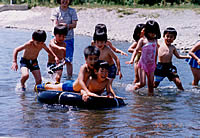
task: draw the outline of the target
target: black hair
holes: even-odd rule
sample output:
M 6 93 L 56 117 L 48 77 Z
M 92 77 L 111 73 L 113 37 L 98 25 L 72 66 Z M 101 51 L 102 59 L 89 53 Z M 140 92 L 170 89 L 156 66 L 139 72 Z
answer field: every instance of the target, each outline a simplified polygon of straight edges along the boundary
M 32 35 L 32 39 L 39 42 L 45 42 L 47 37 L 46 32 L 43 30 L 37 30 L 35 31 L 34 31 Z
M 84 55 L 86 59 L 89 55 L 95 55 L 99 57 L 100 55 L 100 51 L 97 47 L 93 46 L 87 46 L 84 50 Z
M 94 70 L 95 68 L 98 72 L 100 68 L 103 68 L 107 70 L 109 69 L 109 65 L 107 61 L 102 60 L 98 60 L 95 64 L 94 66 Z
M 105 41 L 106 43 L 107 39 L 107 30 L 105 25 L 103 24 L 97 24 L 95 27 L 95 31 L 93 37 L 94 42 L 98 40 L 99 41 Z
M 137 24 L 134 30 L 133 37 L 133 38 L 136 42 L 139 41 L 141 32 L 142 30 L 145 26 L 145 24 Z
M 103 32 L 107 34 L 107 29 L 105 24 L 97 24 L 95 27 L 95 33 L 96 31 L 99 32 Z
M 61 0 L 57 0 L 57 3 L 60 4 L 61 4 Z M 70 0 L 69 4 L 70 6 L 73 0 Z
M 56 25 L 54 28 L 54 35 L 58 34 L 63 35 L 67 35 L 68 31 L 67 27 L 63 25 Z
M 144 34 L 146 38 L 147 36 L 147 40 L 149 38 L 148 33 L 155 33 L 156 34 L 156 38 L 154 39 L 160 39 L 161 37 L 161 35 L 159 25 L 156 21 L 152 20 L 150 20 L 146 22 L 145 27 L 145 34 Z
M 165 29 L 163 33 L 163 38 L 167 33 L 172 34 L 174 35 L 174 39 L 176 39 L 177 34 L 177 30 L 176 32 L 175 28 L 171 27 L 169 27 Z

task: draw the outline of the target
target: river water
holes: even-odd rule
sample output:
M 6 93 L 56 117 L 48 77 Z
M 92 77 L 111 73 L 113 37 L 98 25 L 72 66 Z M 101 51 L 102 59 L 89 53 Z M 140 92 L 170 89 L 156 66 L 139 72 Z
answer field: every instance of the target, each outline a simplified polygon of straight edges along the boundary
M 34 83 L 34 79 L 31 73 L 26 85 L 27 85 L 27 91 L 23 93 L 15 89 L 19 85 L 20 75 L 20 69 L 17 72 L 11 71 L 13 49 L 27 41 L 31 38 L 32 31 L 12 29 L 1 29 L 0 36 L 0 71 L 0 122 L 0 137 L 71 137 L 69 136 L 78 137 L 133 137 L 137 136 L 146 137 L 154 136 L 171 137 L 197 137 L 200 133 L 200 89 L 191 87 L 192 74 L 188 65 L 184 60 L 179 60 L 173 57 L 173 62 L 178 69 L 178 73 L 185 89 L 184 92 L 178 91 L 173 83 L 165 79 L 155 91 L 155 96 L 151 97 L 146 96 L 147 88 L 144 88 L 135 93 L 128 92 L 124 91 L 127 84 L 132 83 L 134 74 L 133 66 L 125 64 L 125 61 L 130 60 L 131 54 L 128 57 L 117 54 L 120 59 L 123 76 L 122 80 L 116 78 L 113 84 L 113 87 L 117 95 L 125 97 L 127 105 L 123 107 L 110 109 L 111 110 L 95 110 L 77 109 L 58 106 L 54 107 L 39 103 L 36 95 L 33 90 Z M 77 76 L 81 65 L 84 64 L 84 60 L 83 51 L 85 47 L 89 45 L 92 39 L 91 37 L 81 36 L 75 36 L 75 49 L 73 65 L 74 65 L 74 80 Z M 48 78 L 46 70 L 47 54 L 43 49 L 39 55 L 38 59 L 42 75 L 44 79 Z M 114 45 L 120 49 L 126 51 L 131 43 L 113 42 Z M 64 74 L 62 78 L 62 83 L 66 78 L 66 69 L 64 69 Z M 18 64 L 22 54 L 23 52 L 18 53 Z M 47 45 L 51 38 L 50 33 L 48 33 Z

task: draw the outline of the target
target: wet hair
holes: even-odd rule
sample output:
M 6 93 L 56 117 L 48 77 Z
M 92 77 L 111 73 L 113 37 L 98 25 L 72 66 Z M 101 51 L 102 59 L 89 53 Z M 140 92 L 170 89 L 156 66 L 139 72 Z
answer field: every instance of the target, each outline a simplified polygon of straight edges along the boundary
M 141 32 L 142 30 L 145 26 L 145 24 L 137 24 L 134 30 L 133 37 L 133 38 L 136 42 L 139 41 Z
M 107 30 L 105 25 L 103 24 L 97 24 L 95 27 L 95 31 L 93 37 L 94 42 L 97 41 L 105 41 L 106 43 L 107 39 Z
M 152 20 L 150 20 L 146 22 L 145 27 L 145 35 L 144 33 L 145 37 L 147 37 L 148 40 L 149 38 L 148 33 L 155 33 L 156 35 L 155 39 L 160 39 L 161 37 L 161 35 L 159 25 L 156 21 Z
M 32 35 L 32 39 L 39 42 L 45 42 L 47 37 L 46 32 L 43 30 L 37 30 L 35 31 L 34 31 Z
M 100 68 L 103 68 L 107 70 L 109 69 L 109 65 L 107 61 L 102 60 L 98 60 L 95 64 L 94 66 L 94 70 L 95 68 L 98 72 Z
M 87 46 L 84 50 L 84 55 L 86 59 L 89 55 L 94 55 L 99 57 L 100 55 L 100 51 L 97 47 L 93 46 Z
M 61 4 L 61 0 L 57 0 L 57 3 L 60 4 Z M 73 0 L 70 0 L 69 4 L 70 6 Z
M 163 35 L 164 37 L 167 33 L 172 34 L 174 35 L 174 39 L 176 39 L 177 34 L 177 30 L 176 32 L 175 28 L 171 27 L 169 27 L 165 29 L 163 33 Z
M 63 35 L 67 35 L 68 31 L 67 27 L 63 25 L 56 25 L 54 28 L 54 35 L 58 34 Z

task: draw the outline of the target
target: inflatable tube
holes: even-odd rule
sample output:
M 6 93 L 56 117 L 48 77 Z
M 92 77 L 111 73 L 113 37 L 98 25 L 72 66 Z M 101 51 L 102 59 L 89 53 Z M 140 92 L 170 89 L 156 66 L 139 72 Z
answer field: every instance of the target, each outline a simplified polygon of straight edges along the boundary
M 103 109 L 117 107 L 124 106 L 126 105 L 123 100 L 123 99 L 116 98 L 98 97 L 92 97 L 92 96 L 88 98 L 87 102 L 85 102 L 82 100 L 82 96 L 78 93 L 71 92 L 47 91 L 41 91 L 43 92 L 39 92 L 38 97 L 38 101 L 43 102 L 41 103 L 52 104 L 59 104 L 64 105 L 75 106 L 79 108 L 96 109 Z

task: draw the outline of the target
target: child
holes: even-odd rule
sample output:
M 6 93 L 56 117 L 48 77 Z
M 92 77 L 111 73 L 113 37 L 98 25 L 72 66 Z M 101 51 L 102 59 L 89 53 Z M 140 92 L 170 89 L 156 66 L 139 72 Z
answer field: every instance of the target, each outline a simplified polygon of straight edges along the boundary
M 59 24 L 62 24 L 66 26 L 68 30 L 68 32 L 66 36 L 66 40 L 65 41 L 67 45 L 66 46 L 66 56 L 67 74 L 69 79 L 71 79 L 73 71 L 72 60 L 73 60 L 74 44 L 74 30 L 72 29 L 76 28 L 77 22 L 78 20 L 77 15 L 75 9 L 74 9 L 68 6 L 71 4 L 72 0 L 57 0 L 57 2 L 61 5 L 53 11 L 51 15 L 51 19 L 54 25 L 55 26 Z
M 83 100 L 86 101 L 87 101 L 88 96 L 94 96 L 95 93 L 97 98 L 98 97 L 104 92 L 104 91 L 106 87 L 107 95 L 111 94 L 113 97 L 117 97 L 113 90 L 110 82 L 108 78 L 106 77 L 108 77 L 108 73 L 109 65 L 106 61 L 100 60 L 95 64 L 94 69 L 95 67 L 94 71 L 95 75 L 87 81 L 87 88 L 88 88 L 90 92 L 94 93 L 93 95 L 89 94 L 83 90 L 81 90 L 81 94 L 83 95 Z
M 177 74 L 177 70 L 175 66 L 173 66 L 172 61 L 173 53 L 177 58 L 182 59 L 190 58 L 189 56 L 185 56 L 179 55 L 177 51 L 175 46 L 173 45 L 172 44 L 174 40 L 175 40 L 177 35 L 177 31 L 174 28 L 170 27 L 165 29 L 163 35 L 164 39 L 164 43 L 160 45 L 160 46 L 158 49 L 158 63 L 155 72 L 155 78 L 154 87 L 157 88 L 157 87 L 162 80 L 166 77 L 168 77 L 169 80 L 174 82 L 179 90 L 184 90 L 178 75 Z
M 198 41 L 193 48 L 189 51 L 189 55 L 192 57 L 189 61 L 189 66 L 190 64 L 191 69 L 194 79 L 192 82 L 192 85 L 197 86 L 200 79 L 200 41 Z
M 146 22 L 145 27 L 145 32 L 144 37 L 139 40 L 136 48 L 132 56 L 130 61 L 126 62 L 126 64 L 133 64 L 134 60 L 136 56 L 140 49 L 142 54 L 138 64 L 139 78 L 140 79 L 139 83 L 136 83 L 132 90 L 135 90 L 144 87 L 146 83 L 146 77 L 147 75 L 148 83 L 148 95 L 153 95 L 154 90 L 153 89 L 154 75 L 154 71 L 156 67 L 157 53 L 157 39 L 160 39 L 161 35 L 160 32 L 159 25 L 156 21 L 150 20 Z
M 20 51 L 24 50 L 23 56 L 20 61 L 20 66 L 22 75 L 21 76 L 21 83 L 22 91 L 25 91 L 25 83 L 26 81 L 29 77 L 29 70 L 28 72 L 29 68 L 35 79 L 36 85 L 41 83 L 42 82 L 40 70 L 37 59 L 39 53 L 42 48 L 44 48 L 48 53 L 53 55 L 57 64 L 59 61 L 58 57 L 49 49 L 47 47 L 44 42 L 45 42 L 46 38 L 46 32 L 42 30 L 38 30 L 32 33 L 32 40 L 29 41 L 23 45 L 16 48 L 15 49 L 13 53 L 13 63 L 11 68 L 16 71 L 17 71 L 18 67 L 17 62 L 17 56 Z
M 97 61 L 98 61 L 100 54 L 100 53 L 99 49 L 93 46 L 87 46 L 84 51 L 85 59 L 86 63 L 85 64 L 81 66 L 80 71 L 78 77 L 75 81 L 73 80 L 68 80 L 63 83 L 57 84 L 56 85 L 52 84 L 42 84 L 38 85 L 35 87 L 35 91 L 42 90 L 48 90 L 65 91 L 69 91 L 80 92 L 81 89 L 85 90 L 88 93 L 94 94 L 87 89 L 86 84 L 87 80 L 94 74 L 94 66 Z
M 107 61 L 109 65 L 109 72 L 108 77 L 109 77 L 111 82 L 113 81 L 116 76 L 116 74 L 119 75 L 120 80 L 122 78 L 122 74 L 120 68 L 120 62 L 118 58 L 113 52 L 106 44 L 107 40 L 107 35 L 105 31 L 101 29 L 97 29 L 96 31 L 95 29 L 95 32 L 93 36 L 94 44 L 94 45 L 100 49 L 100 55 L 99 59 L 102 60 Z M 117 67 L 117 69 L 114 62 L 113 59 L 115 60 Z
M 67 28 L 65 26 L 61 25 L 58 25 L 54 27 L 54 36 L 55 36 L 51 41 L 49 45 L 49 48 L 56 54 L 60 61 L 61 64 L 63 60 L 64 59 L 65 59 L 66 50 L 65 46 L 66 48 L 66 43 L 64 41 L 65 37 L 67 33 Z M 53 56 L 49 54 L 48 57 L 48 59 L 47 68 L 51 69 L 55 67 L 56 67 L 56 65 L 55 60 Z M 61 75 L 62 77 L 63 66 L 61 66 L 56 70 L 55 75 L 55 79 L 57 83 L 60 83 Z
M 107 40 L 106 45 L 110 47 L 115 53 L 120 53 L 122 55 L 128 56 L 128 54 L 119 49 L 118 49 L 114 46 L 112 44 L 109 40 Z M 105 24 L 97 24 L 95 27 L 95 33 L 97 31 L 101 31 L 107 34 L 107 29 Z M 91 44 L 91 45 L 95 45 L 93 41 Z
M 135 49 L 140 38 L 142 38 L 144 35 L 144 30 L 145 24 L 140 24 L 136 25 L 133 35 L 133 39 L 136 41 L 128 48 L 128 52 L 133 53 Z M 135 79 L 134 78 L 133 84 L 139 82 L 138 66 L 138 63 L 141 56 L 141 51 L 138 51 L 138 55 L 137 53 L 135 60 L 134 59 L 134 63 Z

